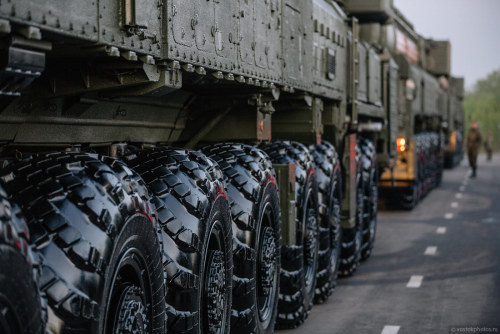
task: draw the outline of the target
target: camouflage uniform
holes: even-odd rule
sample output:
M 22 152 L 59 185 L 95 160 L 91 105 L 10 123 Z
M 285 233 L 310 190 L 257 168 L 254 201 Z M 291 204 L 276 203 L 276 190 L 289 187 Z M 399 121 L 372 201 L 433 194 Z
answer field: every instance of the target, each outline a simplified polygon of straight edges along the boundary
M 470 167 L 472 168 L 473 172 L 472 176 L 476 176 L 477 162 L 477 158 L 481 144 L 482 138 L 481 140 L 481 135 L 479 129 L 472 127 L 471 129 L 470 127 L 467 137 L 467 151 Z

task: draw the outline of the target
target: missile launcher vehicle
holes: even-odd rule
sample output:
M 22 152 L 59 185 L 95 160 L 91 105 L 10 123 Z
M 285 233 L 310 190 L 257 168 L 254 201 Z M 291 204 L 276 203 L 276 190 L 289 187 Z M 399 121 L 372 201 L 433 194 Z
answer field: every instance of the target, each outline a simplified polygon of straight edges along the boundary
M 275 328 L 295 328 L 305 321 L 314 303 L 327 301 L 336 285 L 338 275 L 352 276 L 361 261 L 370 258 L 375 243 L 378 193 L 395 195 L 407 207 L 413 206 L 421 195 L 439 182 L 444 159 L 456 163 L 463 129 L 460 88 L 464 82 L 449 76 L 449 43 L 422 39 L 389 0 L 236 0 L 94 0 L 8 0 L 0 2 L 0 124 L 2 221 L 0 225 L 0 307 L 0 332 L 36 333 L 42 328 L 51 333 L 272 333 Z M 18 294 L 30 299 L 31 323 L 16 299 Z M 6 285 L 22 276 L 19 292 L 9 292 Z M 15 266 L 8 260 L 11 256 L 22 260 Z

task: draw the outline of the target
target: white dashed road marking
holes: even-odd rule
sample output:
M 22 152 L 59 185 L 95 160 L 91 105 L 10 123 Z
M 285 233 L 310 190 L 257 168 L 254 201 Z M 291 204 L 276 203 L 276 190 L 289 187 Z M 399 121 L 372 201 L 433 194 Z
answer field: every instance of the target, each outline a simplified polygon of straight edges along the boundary
M 466 191 L 465 190 L 465 186 L 463 185 L 461 186 L 460 186 L 459 190 L 462 192 Z
M 436 255 L 437 251 L 437 247 L 435 246 L 431 246 L 427 247 L 424 253 L 424 255 L 432 255 L 430 256 Z
M 418 288 L 421 286 L 422 282 L 422 281 L 424 277 L 420 275 L 414 275 L 413 277 L 412 275 L 409 281 L 406 286 L 408 288 Z
M 457 193 L 455 197 L 458 199 L 461 199 L 463 196 L 463 194 L 461 193 Z
M 438 227 L 436 231 L 437 234 L 445 234 L 447 230 L 447 228 L 445 227 Z
M 458 202 L 452 202 L 451 205 L 452 208 L 458 208 Z
M 446 219 L 452 219 L 453 217 L 453 213 L 446 213 L 444 217 Z
M 385 325 L 381 333 L 382 334 L 397 334 L 399 332 L 400 326 L 389 325 Z

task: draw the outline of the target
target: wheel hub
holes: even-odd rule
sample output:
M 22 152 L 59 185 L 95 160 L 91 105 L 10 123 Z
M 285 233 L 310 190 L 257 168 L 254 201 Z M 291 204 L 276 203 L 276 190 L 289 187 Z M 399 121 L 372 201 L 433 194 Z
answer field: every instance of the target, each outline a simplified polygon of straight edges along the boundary
M 225 320 L 224 317 L 224 312 L 226 301 L 225 270 L 225 265 L 223 252 L 218 250 L 216 251 L 210 251 L 209 269 L 206 285 L 206 291 L 208 304 L 207 309 L 208 327 L 209 333 L 222 333 L 223 330 L 222 326 Z
M 141 297 L 143 294 L 141 288 L 132 285 L 125 288 L 122 293 L 122 300 L 119 306 L 118 333 L 123 334 L 137 334 L 146 333 L 148 327 L 146 310 Z
M 305 257 L 306 264 L 311 266 L 314 265 L 315 256 L 317 239 L 317 220 L 314 214 L 314 210 L 312 209 L 307 218 L 307 222 L 305 234 L 305 251 L 306 259 Z
M 263 232 L 262 241 L 262 246 L 259 260 L 260 266 L 260 278 L 261 290 L 264 296 L 269 296 L 274 285 L 275 276 L 277 268 L 276 261 L 276 241 L 273 233 L 273 229 L 269 227 L 265 227 Z
M 304 248 L 305 280 L 306 286 L 311 287 L 316 276 L 315 264 L 317 256 L 318 229 L 318 223 L 316 218 L 314 209 L 309 209 L 306 221 Z

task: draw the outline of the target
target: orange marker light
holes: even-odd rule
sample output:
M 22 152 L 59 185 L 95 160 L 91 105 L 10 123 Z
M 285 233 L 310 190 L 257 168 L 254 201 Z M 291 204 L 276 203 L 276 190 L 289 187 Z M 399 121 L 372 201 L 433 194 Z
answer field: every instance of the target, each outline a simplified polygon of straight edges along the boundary
M 406 149 L 406 142 L 405 138 L 398 138 L 397 141 L 397 146 L 398 152 L 404 152 Z

